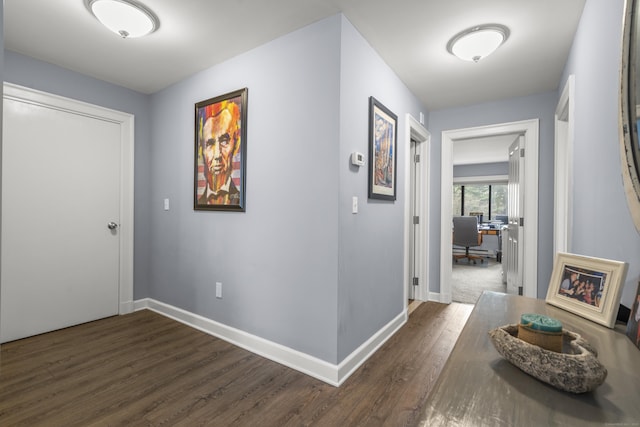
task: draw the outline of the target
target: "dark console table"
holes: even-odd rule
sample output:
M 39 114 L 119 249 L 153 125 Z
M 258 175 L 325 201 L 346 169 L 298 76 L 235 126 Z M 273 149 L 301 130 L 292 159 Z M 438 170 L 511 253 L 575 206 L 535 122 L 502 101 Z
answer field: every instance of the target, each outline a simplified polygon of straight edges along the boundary
M 560 309 L 546 304 L 543 300 L 485 291 L 477 303 L 429 397 L 418 426 L 585 426 L 640 426 L 640 351 L 625 334 L 624 325 L 618 324 L 615 329 L 609 329 Z M 502 358 L 492 345 L 487 332 L 495 327 L 518 322 L 522 313 L 541 313 L 560 320 L 564 328 L 579 333 L 597 349 L 599 358 L 608 370 L 608 375 L 604 383 L 593 392 L 582 394 L 574 394 L 561 391 L 526 374 Z

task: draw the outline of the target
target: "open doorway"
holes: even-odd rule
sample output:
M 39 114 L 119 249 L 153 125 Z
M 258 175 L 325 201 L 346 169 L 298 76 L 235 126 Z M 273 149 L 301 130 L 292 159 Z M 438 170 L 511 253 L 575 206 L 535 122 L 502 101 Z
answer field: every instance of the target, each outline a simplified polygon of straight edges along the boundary
M 447 131 L 442 132 L 441 185 L 441 206 L 440 279 L 440 301 L 447 303 L 452 302 L 452 264 L 451 259 L 452 249 L 451 230 L 453 186 L 453 142 L 500 135 L 516 134 L 522 135 L 524 148 L 523 155 L 524 171 L 522 181 L 524 200 L 523 214 L 519 221 L 522 225 L 522 232 L 521 241 L 523 253 L 523 263 L 518 266 L 522 279 L 523 296 L 537 297 L 537 247 L 538 221 L 537 217 L 538 205 L 538 119 Z
M 453 302 L 474 304 L 484 291 L 506 292 L 506 270 L 502 255 L 506 246 L 503 241 L 508 235 L 505 230 L 508 226 L 508 174 L 509 164 L 508 150 L 510 142 L 516 137 L 507 134 L 507 138 L 499 138 L 493 141 L 475 140 L 472 149 L 465 147 L 465 154 L 472 151 L 485 150 L 483 163 L 471 162 L 465 163 L 456 156 L 458 143 L 454 143 L 454 176 L 452 209 L 454 222 L 453 235 L 452 271 L 451 286 Z M 458 230 L 456 223 L 463 225 L 468 223 L 472 217 L 478 222 L 472 226 L 473 232 L 470 242 L 465 243 L 465 229 Z M 466 243 L 473 245 L 466 247 Z

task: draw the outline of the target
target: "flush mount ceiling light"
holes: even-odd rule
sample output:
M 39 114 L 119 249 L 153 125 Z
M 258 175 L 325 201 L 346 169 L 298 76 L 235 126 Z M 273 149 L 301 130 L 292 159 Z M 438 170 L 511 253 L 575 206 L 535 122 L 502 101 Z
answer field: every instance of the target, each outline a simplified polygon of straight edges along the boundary
M 108 29 L 124 38 L 131 38 L 140 37 L 149 34 L 158 28 L 158 21 L 154 14 L 139 4 L 128 0 L 86 0 L 87 6 L 94 16 Z
M 447 50 L 454 55 L 463 60 L 476 62 L 492 53 L 502 44 L 506 41 L 509 35 L 509 29 L 503 25 L 495 24 L 487 24 L 473 27 L 459 33 L 450 40 L 447 45 Z

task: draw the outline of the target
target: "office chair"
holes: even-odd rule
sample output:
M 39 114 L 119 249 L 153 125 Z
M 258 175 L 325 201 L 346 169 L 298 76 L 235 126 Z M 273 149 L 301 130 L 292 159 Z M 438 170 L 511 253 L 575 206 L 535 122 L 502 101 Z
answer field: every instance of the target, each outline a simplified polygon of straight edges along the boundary
M 482 224 L 484 222 L 483 219 L 483 212 L 469 212 L 468 215 L 471 216 L 475 216 L 478 218 L 478 222 Z
M 478 216 L 458 216 L 453 218 L 453 244 L 459 246 L 465 247 L 465 254 L 454 254 L 453 256 L 456 264 L 460 258 L 466 258 L 476 264 L 476 260 L 479 259 L 483 262 L 483 257 L 469 254 L 470 247 L 477 247 L 481 245 L 482 241 L 481 236 L 478 231 Z

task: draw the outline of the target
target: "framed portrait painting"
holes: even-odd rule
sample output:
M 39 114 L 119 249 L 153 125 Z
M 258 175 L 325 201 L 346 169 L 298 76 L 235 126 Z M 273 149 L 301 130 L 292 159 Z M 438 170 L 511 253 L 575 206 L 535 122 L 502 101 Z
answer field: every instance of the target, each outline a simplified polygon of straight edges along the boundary
M 369 104 L 369 185 L 368 198 L 396 201 L 396 185 L 397 145 L 397 116 L 373 97 L 369 97 Z
M 612 329 L 615 323 L 621 296 L 621 288 L 626 276 L 628 264 L 624 262 L 572 254 L 564 253 L 557 253 L 552 274 L 546 298 L 546 302 Z
M 201 210 L 245 211 L 247 123 L 247 108 L 248 88 L 239 90 L 196 103 L 195 108 L 195 150 L 194 209 Z

